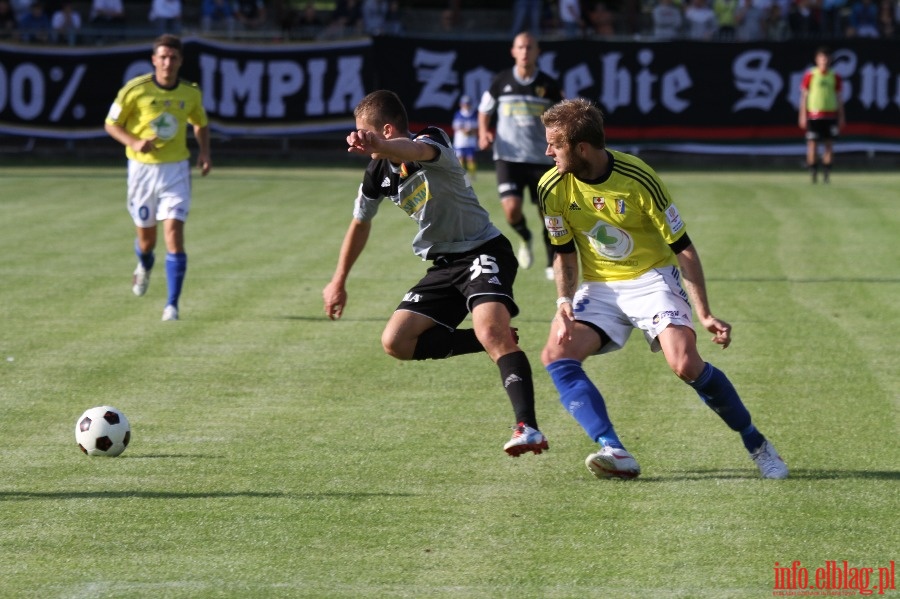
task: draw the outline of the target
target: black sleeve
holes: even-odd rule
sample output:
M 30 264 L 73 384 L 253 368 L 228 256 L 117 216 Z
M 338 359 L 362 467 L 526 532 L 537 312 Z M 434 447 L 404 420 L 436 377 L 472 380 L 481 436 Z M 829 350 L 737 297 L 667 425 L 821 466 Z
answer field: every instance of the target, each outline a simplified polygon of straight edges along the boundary
M 678 254 L 691 245 L 692 243 L 687 233 L 686 233 L 676 241 L 669 246 L 675 254 Z
M 558 253 L 567 254 L 572 253 L 576 251 L 576 246 L 574 240 L 570 240 L 570 241 L 562 245 L 558 246 L 554 246 L 554 251 Z

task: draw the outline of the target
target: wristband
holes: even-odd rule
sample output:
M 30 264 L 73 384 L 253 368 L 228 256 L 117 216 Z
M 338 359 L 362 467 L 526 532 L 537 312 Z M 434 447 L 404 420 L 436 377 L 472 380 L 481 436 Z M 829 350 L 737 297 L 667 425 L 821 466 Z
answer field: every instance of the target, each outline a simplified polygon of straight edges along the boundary
M 567 303 L 572 303 L 572 299 L 569 297 L 559 297 L 556 301 L 556 305 L 558 309 L 562 304 Z

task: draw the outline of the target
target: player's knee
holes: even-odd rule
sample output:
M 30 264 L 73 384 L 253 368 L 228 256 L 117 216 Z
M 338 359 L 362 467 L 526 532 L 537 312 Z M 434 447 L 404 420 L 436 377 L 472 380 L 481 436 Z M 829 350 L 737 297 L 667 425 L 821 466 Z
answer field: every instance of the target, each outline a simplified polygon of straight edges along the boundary
M 704 364 L 698 355 L 694 360 L 690 355 L 686 355 L 677 356 L 669 360 L 669 365 L 674 374 L 683 381 L 688 382 L 695 380 L 699 377 L 703 370 Z
M 408 348 L 406 343 L 405 343 L 400 339 L 386 330 L 381 339 L 383 349 L 386 354 L 398 360 L 408 360 L 412 359 L 412 349 Z

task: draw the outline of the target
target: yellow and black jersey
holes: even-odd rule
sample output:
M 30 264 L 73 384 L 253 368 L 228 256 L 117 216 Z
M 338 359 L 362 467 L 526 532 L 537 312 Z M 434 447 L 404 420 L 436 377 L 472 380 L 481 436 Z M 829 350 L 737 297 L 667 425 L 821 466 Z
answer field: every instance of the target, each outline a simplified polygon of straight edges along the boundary
M 538 188 L 541 207 L 549 235 L 554 245 L 564 245 L 573 240 L 580 254 L 584 281 L 617 281 L 634 279 L 650 269 L 677 264 L 675 253 L 690 243 L 684 223 L 673 203 L 669 192 L 652 168 L 635 156 L 608 149 L 609 170 L 603 177 L 592 181 L 581 180 L 570 174 L 560 175 L 555 166 L 542 177 Z

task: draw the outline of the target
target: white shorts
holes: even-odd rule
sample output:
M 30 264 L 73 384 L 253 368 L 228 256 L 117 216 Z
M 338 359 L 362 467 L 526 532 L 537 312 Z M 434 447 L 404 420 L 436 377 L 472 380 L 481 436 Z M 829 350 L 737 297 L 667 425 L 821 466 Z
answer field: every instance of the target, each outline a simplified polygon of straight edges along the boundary
M 607 353 L 623 348 L 634 328 L 641 329 L 652 351 L 657 352 L 661 349 L 657 336 L 670 324 L 684 326 L 694 329 L 692 322 L 692 311 L 687 295 L 680 285 L 680 271 L 672 266 L 651 270 L 634 280 L 605 282 L 584 282 L 573 297 L 573 307 L 576 320 L 588 323 L 604 331 L 612 340 L 597 353 Z
M 171 163 L 147 164 L 134 160 L 128 160 L 128 191 L 127 202 L 128 210 L 136 226 L 144 228 L 155 226 L 158 221 L 172 219 L 183 221 L 187 219 L 191 204 L 191 189 L 190 166 L 187 160 Z

